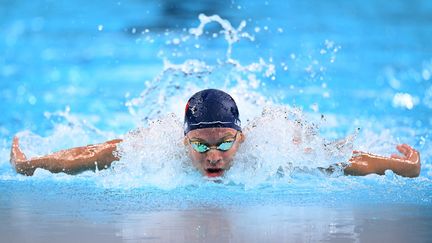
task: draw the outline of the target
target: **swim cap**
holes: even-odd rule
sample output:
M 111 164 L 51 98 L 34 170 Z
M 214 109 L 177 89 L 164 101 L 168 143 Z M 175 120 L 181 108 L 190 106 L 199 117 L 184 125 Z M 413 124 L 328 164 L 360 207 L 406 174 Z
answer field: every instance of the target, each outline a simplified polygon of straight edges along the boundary
M 208 89 L 197 92 L 193 95 L 186 104 L 184 124 L 184 133 L 186 134 L 192 130 L 204 128 L 213 128 L 217 127 L 232 128 L 241 131 L 241 123 L 237 106 L 233 98 L 228 94 L 220 90 L 214 89 Z

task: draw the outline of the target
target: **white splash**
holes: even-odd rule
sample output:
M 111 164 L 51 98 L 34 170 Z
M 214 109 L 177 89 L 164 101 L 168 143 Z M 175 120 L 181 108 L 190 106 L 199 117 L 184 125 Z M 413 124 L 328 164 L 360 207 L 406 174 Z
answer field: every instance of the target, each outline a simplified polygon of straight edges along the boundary
M 169 114 L 156 120 L 151 121 L 146 128 L 138 128 L 128 133 L 124 138 L 123 142 L 118 146 L 117 155 L 121 158 L 120 161 L 114 162 L 110 169 L 100 172 L 103 176 L 102 185 L 106 187 L 113 187 L 130 188 L 146 186 L 155 186 L 167 189 L 186 184 L 193 176 L 188 175 L 198 174 L 192 167 L 183 142 L 183 135 L 182 124 L 175 114 Z
M 260 94 L 258 90 L 265 85 L 261 77 L 265 78 L 275 74 L 274 65 L 266 63 L 262 58 L 256 63 L 244 65 L 237 61 L 233 60 L 215 65 L 209 65 L 202 61 L 192 59 L 179 64 L 174 64 L 165 59 L 164 64 L 164 70 L 153 80 L 147 83 L 146 87 L 141 93 L 139 97 L 132 98 L 125 103 L 130 113 L 133 117 L 137 126 L 141 126 L 149 120 L 158 118 L 162 115 L 170 112 L 175 114 L 179 117 L 183 116 L 184 107 L 189 97 L 194 93 L 206 88 L 216 88 L 221 89 L 229 93 L 233 96 L 241 110 L 246 112 L 240 112 L 241 120 L 247 120 L 257 116 L 264 105 L 272 103 L 271 100 Z
M 398 107 L 405 108 L 411 110 L 418 102 L 418 98 L 414 97 L 407 93 L 396 93 L 393 98 L 393 99 L 392 103 L 394 107 Z
M 204 28 L 208 23 L 214 22 L 219 23 L 223 29 L 222 31 L 228 44 L 227 53 L 227 59 L 230 60 L 232 51 L 232 45 L 237 42 L 242 38 L 246 38 L 254 42 L 254 37 L 246 32 L 242 32 L 243 28 L 246 27 L 246 21 L 243 20 L 237 28 L 234 28 L 228 20 L 223 19 L 218 15 L 206 16 L 204 13 L 199 15 L 200 24 L 198 27 L 189 29 L 189 33 L 195 35 L 197 38 L 203 34 Z
M 287 106 L 278 106 L 272 105 L 265 108 L 261 115 L 249 122 L 244 129 L 244 133 L 246 137 L 244 144 L 240 148 L 233 166 L 227 174 L 227 179 L 236 183 L 240 183 L 249 187 L 253 187 L 276 177 L 282 176 L 289 180 L 289 176 L 297 170 L 315 170 L 318 168 L 327 168 L 338 163 L 348 161 L 351 155 L 353 146 L 353 141 L 356 135 L 354 134 L 336 142 L 329 142 L 319 135 L 319 128 L 318 124 L 308 121 L 301 110 Z
M 20 139 L 20 145 L 25 155 L 29 158 L 49 154 L 59 150 L 74 147 L 83 146 L 87 144 L 98 143 L 118 137 L 115 133 L 100 130 L 93 126 L 90 122 L 81 119 L 77 116 L 70 113 L 70 109 L 66 107 L 66 110 L 52 113 L 46 111 L 44 114 L 46 118 L 54 123 L 53 129 L 47 137 L 40 136 L 30 131 L 23 131 L 16 134 Z

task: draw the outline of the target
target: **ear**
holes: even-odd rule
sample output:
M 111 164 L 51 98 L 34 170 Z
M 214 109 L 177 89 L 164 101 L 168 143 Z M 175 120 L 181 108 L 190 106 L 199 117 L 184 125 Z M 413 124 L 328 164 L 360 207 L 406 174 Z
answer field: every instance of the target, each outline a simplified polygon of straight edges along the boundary
M 245 141 L 246 137 L 242 131 L 240 134 L 240 138 L 239 142 L 242 143 Z
M 186 147 L 188 144 L 188 140 L 186 136 L 185 135 L 183 142 L 183 143 Z

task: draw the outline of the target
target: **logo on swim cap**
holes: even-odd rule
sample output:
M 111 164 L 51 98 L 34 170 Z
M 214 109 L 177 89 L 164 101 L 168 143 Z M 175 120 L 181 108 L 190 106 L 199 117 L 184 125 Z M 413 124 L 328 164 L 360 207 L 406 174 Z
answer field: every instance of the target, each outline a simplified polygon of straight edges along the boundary
M 185 134 L 192 130 L 204 128 L 224 127 L 231 128 L 241 131 L 241 122 L 239 118 L 239 112 L 236 104 L 233 98 L 228 94 L 220 90 L 214 89 L 207 89 L 198 92 L 191 97 L 187 103 L 185 109 L 184 132 Z

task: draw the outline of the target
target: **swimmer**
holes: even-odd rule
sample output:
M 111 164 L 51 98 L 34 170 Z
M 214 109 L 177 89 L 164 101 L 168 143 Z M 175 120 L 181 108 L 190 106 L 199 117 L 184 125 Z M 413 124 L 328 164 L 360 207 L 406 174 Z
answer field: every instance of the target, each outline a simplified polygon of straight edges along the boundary
M 205 89 L 193 95 L 186 104 L 184 124 L 184 144 L 188 151 L 192 165 L 203 175 L 209 177 L 222 177 L 234 162 L 234 158 L 239 148 L 246 138 L 245 134 L 242 132 L 238 109 L 234 100 L 230 95 L 222 91 L 214 89 Z M 20 149 L 18 137 L 14 137 L 11 149 L 11 157 L 10 162 L 18 173 L 31 176 L 37 167 L 56 173 L 62 172 L 70 174 L 75 174 L 87 170 L 104 169 L 109 167 L 113 162 L 121 159 L 115 153 L 117 146 L 123 140 L 117 139 L 98 144 L 80 147 L 59 151 L 49 155 L 28 159 Z M 354 151 L 351 159 L 346 163 L 342 163 L 345 175 L 365 175 L 373 173 L 383 175 L 387 169 L 399 175 L 407 177 L 417 177 L 420 172 L 420 156 L 418 152 L 405 143 L 396 147 L 401 155 L 394 154 L 389 157 L 380 156 L 359 151 Z M 332 171 L 331 167 L 323 171 Z

